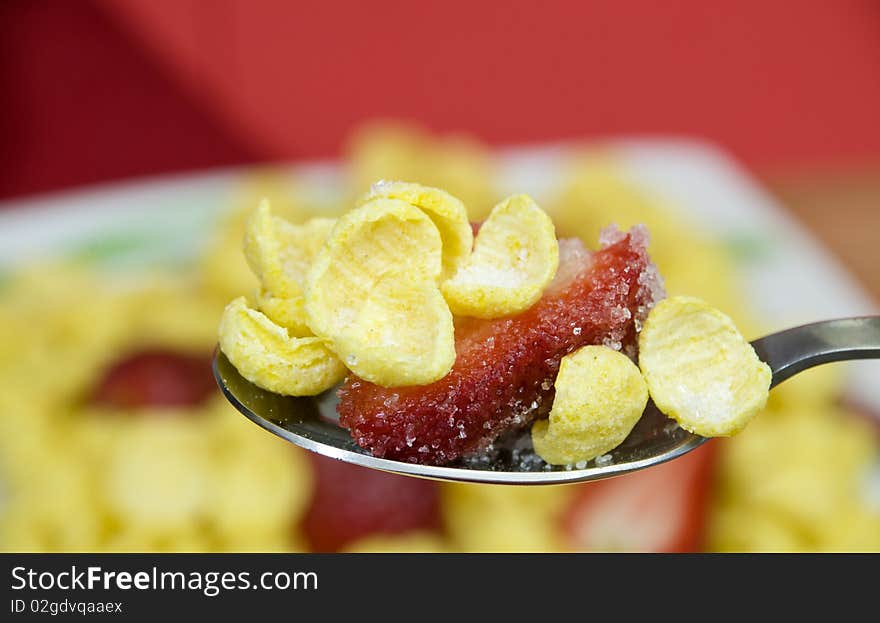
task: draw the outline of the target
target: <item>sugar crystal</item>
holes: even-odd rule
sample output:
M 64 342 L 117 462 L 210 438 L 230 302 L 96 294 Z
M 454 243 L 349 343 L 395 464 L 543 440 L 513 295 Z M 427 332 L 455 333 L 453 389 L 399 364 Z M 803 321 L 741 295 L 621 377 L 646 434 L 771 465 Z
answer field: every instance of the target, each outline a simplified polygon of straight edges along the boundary
M 603 249 L 590 255 L 578 241 L 560 240 L 560 264 L 556 279 L 533 307 L 518 315 L 490 320 L 470 320 L 456 327 L 456 362 L 447 377 L 426 386 L 384 388 L 352 377 L 341 387 L 338 408 L 340 423 L 348 428 L 360 445 L 376 456 L 438 465 L 476 451 L 481 451 L 502 433 L 527 424 L 547 413 L 552 404 L 553 384 L 562 356 L 588 344 L 605 344 L 634 357 L 637 342 L 636 319 L 644 316 L 662 292 L 662 285 L 644 247 L 647 236 L 639 229 L 628 235 L 614 229 L 603 232 Z M 415 451 L 406 442 L 404 432 L 410 424 L 414 435 L 425 443 Z M 385 402 L 392 393 L 400 396 L 390 407 Z M 380 411 L 389 411 L 382 420 L 375 415 Z

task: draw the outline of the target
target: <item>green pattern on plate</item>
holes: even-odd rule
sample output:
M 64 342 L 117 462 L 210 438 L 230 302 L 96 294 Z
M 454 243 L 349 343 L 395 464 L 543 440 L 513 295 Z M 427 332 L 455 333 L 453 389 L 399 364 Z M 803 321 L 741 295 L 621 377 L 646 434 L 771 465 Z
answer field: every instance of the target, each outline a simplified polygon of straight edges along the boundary
M 76 242 L 70 249 L 68 256 L 72 259 L 93 262 L 99 262 L 117 258 L 135 253 L 141 253 L 155 250 L 156 246 L 161 246 L 162 237 L 150 232 L 125 232 L 127 233 L 111 234 Z
M 88 239 L 74 241 L 62 255 L 65 259 L 84 262 L 91 265 L 133 268 L 138 267 L 167 267 L 172 268 L 192 265 L 200 246 L 186 230 L 176 231 L 171 236 L 167 230 L 126 230 L 114 232 L 105 232 Z
M 721 240 L 727 251 L 736 262 L 746 264 L 762 263 L 768 260 L 774 254 L 774 246 L 771 240 L 762 234 L 753 232 L 735 232 L 721 236 Z

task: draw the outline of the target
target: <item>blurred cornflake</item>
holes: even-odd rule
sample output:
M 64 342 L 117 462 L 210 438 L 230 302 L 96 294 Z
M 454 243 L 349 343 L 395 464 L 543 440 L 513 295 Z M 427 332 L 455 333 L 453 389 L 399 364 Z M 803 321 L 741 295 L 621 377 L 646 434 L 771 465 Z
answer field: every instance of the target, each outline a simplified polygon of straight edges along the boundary
M 3 551 L 627 551 L 880 551 L 880 509 L 866 492 L 879 453 L 875 427 L 841 400 L 841 382 L 832 366 L 811 371 L 775 389 L 766 411 L 740 436 L 712 442 L 687 457 L 645 472 L 592 484 L 538 488 L 441 484 L 369 471 L 313 456 L 279 440 L 245 421 L 213 389 L 209 363 L 221 309 L 231 297 L 252 293 L 256 285 L 240 251 L 245 219 L 261 197 L 270 198 L 274 212 L 295 222 L 340 212 L 377 179 L 401 179 L 444 188 L 464 201 L 475 221 L 483 218 L 502 194 L 494 185 L 493 157 L 486 148 L 468 136 L 435 136 L 409 123 L 381 122 L 360 128 L 351 138 L 346 162 L 349 185 L 332 204 L 287 171 L 260 168 L 240 183 L 196 264 L 166 271 L 109 271 L 69 258 L 26 267 L 5 281 L 0 292 L 0 545 Z M 560 236 L 579 236 L 593 247 L 602 226 L 647 223 L 652 236 L 651 250 L 671 293 L 698 295 L 731 314 L 748 336 L 764 330 L 740 291 L 729 252 L 669 203 L 634 184 L 610 151 L 572 149 L 556 196 L 537 198 L 553 217 Z

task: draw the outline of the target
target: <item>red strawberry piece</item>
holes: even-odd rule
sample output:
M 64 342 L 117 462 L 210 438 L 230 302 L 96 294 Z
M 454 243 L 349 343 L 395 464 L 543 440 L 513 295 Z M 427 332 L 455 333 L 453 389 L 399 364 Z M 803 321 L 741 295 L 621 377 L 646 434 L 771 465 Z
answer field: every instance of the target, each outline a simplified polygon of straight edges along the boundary
M 678 459 L 634 473 L 602 481 L 578 485 L 572 502 L 564 516 L 563 526 L 571 548 L 576 551 L 685 552 L 696 551 L 702 546 L 708 499 L 714 462 L 714 443 L 708 443 Z
M 211 357 L 190 355 L 166 350 L 145 350 L 125 357 L 110 367 L 98 384 L 90 399 L 93 404 L 123 409 L 131 409 L 151 407 L 188 407 L 198 405 L 214 392 L 216 388 L 211 369 Z
M 310 456 L 315 476 L 315 492 L 301 527 L 313 551 L 326 552 L 338 551 L 358 539 L 375 534 L 393 535 L 415 530 L 437 531 L 440 525 L 438 483 L 431 481 L 394 475 L 311 454 Z
M 443 464 L 484 449 L 503 432 L 523 426 L 548 410 L 553 398 L 553 384 L 562 356 L 587 344 L 606 344 L 635 355 L 637 332 L 636 325 L 662 293 L 662 285 L 646 250 L 647 238 L 642 227 L 628 233 L 610 232 L 604 235 L 605 247 L 591 255 L 578 240 L 560 241 L 560 266 L 556 277 L 540 301 L 520 315 L 492 320 L 460 319 L 456 325 L 456 361 L 450 374 L 433 384 L 416 387 L 383 388 L 351 376 L 340 390 L 338 410 L 341 425 L 348 427 L 356 443 L 376 456 L 424 464 Z

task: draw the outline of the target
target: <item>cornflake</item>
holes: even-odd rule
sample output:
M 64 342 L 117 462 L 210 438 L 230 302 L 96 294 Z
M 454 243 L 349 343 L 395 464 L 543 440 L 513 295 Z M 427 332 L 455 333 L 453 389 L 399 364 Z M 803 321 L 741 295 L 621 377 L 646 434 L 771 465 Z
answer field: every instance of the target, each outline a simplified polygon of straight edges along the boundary
M 437 286 L 442 270 L 442 240 L 438 228 L 424 211 L 402 199 L 376 197 L 365 202 L 339 219 L 326 243 L 317 255 L 307 278 L 305 304 L 308 326 L 318 336 L 324 339 L 357 376 L 386 387 L 425 384 L 440 379 L 448 373 L 455 359 L 454 330 L 451 313 Z
M 559 465 L 573 464 L 580 469 L 586 466 L 586 462 L 604 454 L 622 443 L 642 415 L 648 401 L 648 389 L 637 366 L 625 355 L 604 346 L 591 345 L 582 348 L 562 358 L 555 384 L 556 394 L 548 419 L 536 421 L 532 428 L 532 440 L 536 453 L 548 463 Z
M 442 291 L 453 312 L 459 315 L 483 318 L 494 318 L 518 313 L 526 310 L 536 302 L 553 279 L 559 265 L 559 248 L 552 220 L 528 195 L 515 195 L 504 200 L 495 207 L 480 228 L 475 240 L 473 252 L 450 279 L 442 283 Z
M 453 275 L 470 254 L 473 244 L 473 233 L 466 208 L 460 200 L 445 191 L 439 189 L 401 181 L 388 181 L 382 180 L 372 185 L 371 190 L 361 198 L 357 205 L 362 205 L 378 198 L 387 198 L 401 200 L 425 212 L 435 225 L 440 233 L 442 244 L 443 275 L 448 276 Z
M 282 395 L 301 396 L 316 395 L 336 385 L 345 376 L 345 368 L 336 356 L 316 337 L 291 337 L 286 329 L 274 323 L 262 313 L 249 307 L 244 297 L 239 297 L 227 305 L 221 318 L 219 329 L 220 348 L 234 366 L 246 379 L 262 388 Z
M 682 428 L 702 436 L 728 436 L 739 432 L 767 403 L 772 373 L 768 365 L 760 360 L 752 347 L 739 332 L 730 318 L 701 300 L 693 297 L 676 296 L 660 302 L 649 314 L 639 338 L 639 364 L 647 383 L 650 394 L 659 410 L 677 421 Z

